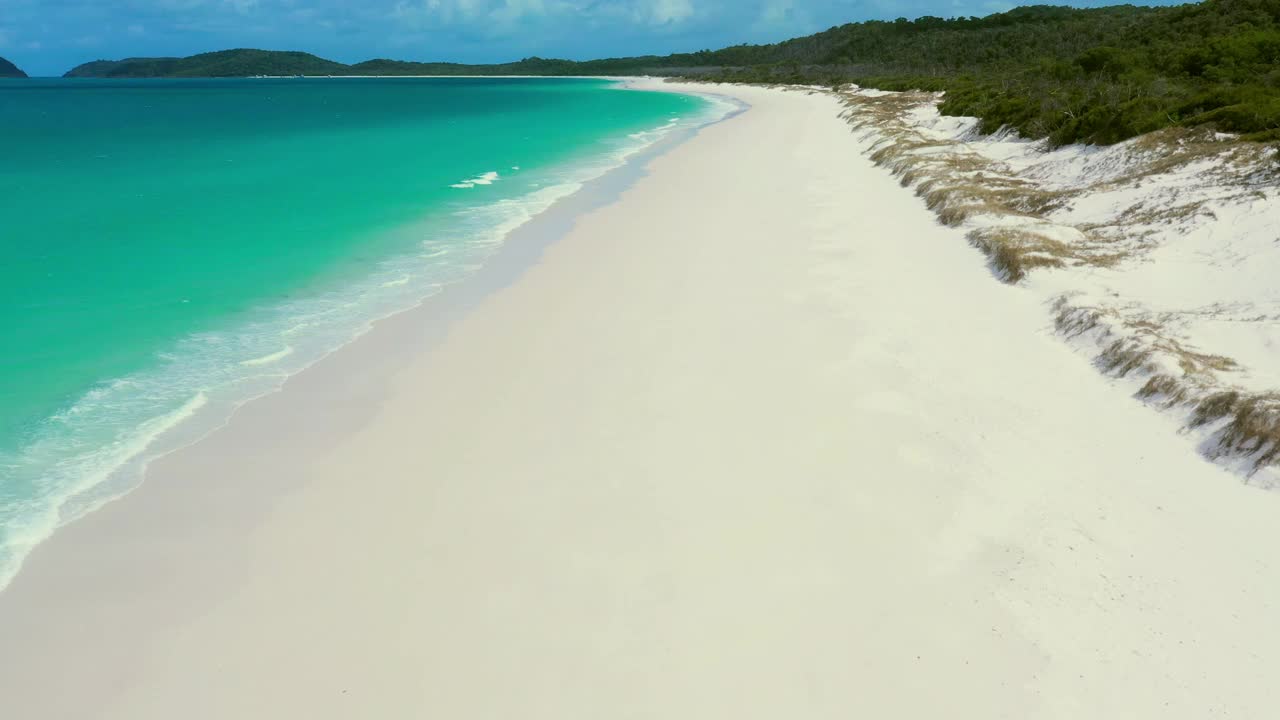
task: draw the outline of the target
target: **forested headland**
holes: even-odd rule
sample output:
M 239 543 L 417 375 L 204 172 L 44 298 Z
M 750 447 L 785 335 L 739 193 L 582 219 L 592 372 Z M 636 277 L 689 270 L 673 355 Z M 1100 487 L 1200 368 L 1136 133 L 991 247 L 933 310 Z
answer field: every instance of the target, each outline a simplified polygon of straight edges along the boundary
M 851 82 L 884 90 L 945 90 L 944 114 L 980 116 L 985 132 L 1009 126 L 1027 137 L 1047 138 L 1058 144 L 1074 142 L 1112 143 L 1163 127 L 1208 125 L 1256 140 L 1280 140 L 1280 0 L 1208 0 L 1198 4 L 1155 8 L 1126 5 L 1092 9 L 1032 5 L 988 16 L 859 22 L 771 45 L 741 45 L 714 51 L 575 62 L 535 58 L 495 65 L 408 62 L 379 59 L 348 66 L 304 53 L 234 50 L 182 58 L 145 58 L 87 63 L 67 73 L 73 77 L 216 77 L 266 75 L 620 75 L 643 74 L 676 75 L 727 81 L 838 85 Z
M 28 76 L 19 68 L 11 62 L 0 56 L 0 78 L 24 78 Z

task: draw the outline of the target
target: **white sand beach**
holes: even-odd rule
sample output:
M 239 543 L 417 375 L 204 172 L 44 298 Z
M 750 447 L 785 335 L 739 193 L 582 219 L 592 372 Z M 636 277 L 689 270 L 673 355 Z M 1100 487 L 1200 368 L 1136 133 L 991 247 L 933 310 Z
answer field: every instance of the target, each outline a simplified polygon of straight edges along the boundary
M 535 259 L 484 291 L 461 289 L 389 321 L 244 409 L 221 431 L 152 465 L 144 487 L 67 528 L 36 550 L 0 600 L 0 717 L 27 720 L 441 718 L 472 719 L 943 718 L 1184 719 L 1272 717 L 1280 705 L 1280 569 L 1275 566 L 1280 499 L 1202 460 L 1169 419 L 1144 407 L 1051 333 L 1051 317 L 1033 294 L 994 281 L 983 256 L 865 156 L 832 97 L 744 87 L 718 88 L 752 107 L 657 156 L 616 200 L 584 212 Z

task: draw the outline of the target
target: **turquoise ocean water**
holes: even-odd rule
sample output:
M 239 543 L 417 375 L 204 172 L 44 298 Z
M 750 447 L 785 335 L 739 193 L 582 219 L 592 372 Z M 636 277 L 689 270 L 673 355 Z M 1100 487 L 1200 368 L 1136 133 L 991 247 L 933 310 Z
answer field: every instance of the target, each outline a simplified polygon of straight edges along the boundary
M 220 424 L 238 404 L 278 387 L 286 377 L 354 338 L 376 319 L 406 308 L 470 273 L 499 246 L 505 233 L 672 130 L 708 122 L 728 109 L 694 96 L 625 90 L 607 81 L 559 79 L 393 79 L 169 80 L 0 80 L 0 379 L 0 588 L 9 580 L 30 548 L 64 524 L 136 485 L 147 460 Z

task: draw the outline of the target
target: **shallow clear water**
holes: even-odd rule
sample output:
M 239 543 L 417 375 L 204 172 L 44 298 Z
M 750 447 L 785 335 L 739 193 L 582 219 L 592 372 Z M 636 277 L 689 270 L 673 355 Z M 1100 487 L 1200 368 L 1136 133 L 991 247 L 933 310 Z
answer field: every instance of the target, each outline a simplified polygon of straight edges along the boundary
M 724 111 L 686 95 L 627 91 L 605 81 L 557 79 L 392 79 L 176 80 L 0 80 L 0 331 L 5 339 L 0 359 L 0 587 L 30 548 L 60 525 L 129 487 L 160 437 L 183 438 L 198 432 L 190 420 L 220 421 L 236 404 L 278 386 L 283 379 L 361 333 L 371 321 L 415 303 L 472 270 L 492 252 L 507 231 L 674 127 L 700 123 Z

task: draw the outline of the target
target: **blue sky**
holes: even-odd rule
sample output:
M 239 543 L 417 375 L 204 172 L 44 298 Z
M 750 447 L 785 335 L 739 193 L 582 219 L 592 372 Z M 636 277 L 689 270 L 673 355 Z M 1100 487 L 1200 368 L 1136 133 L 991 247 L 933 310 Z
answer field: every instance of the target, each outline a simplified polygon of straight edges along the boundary
M 33 75 L 58 75 L 82 61 L 138 56 L 181 55 L 233 47 L 304 50 L 348 63 L 379 56 L 410 60 L 452 60 L 464 62 L 499 62 L 530 56 L 581 58 L 698 50 L 746 42 L 771 42 L 852 21 L 928 15 L 983 15 L 1012 8 L 1015 4 L 1001 0 L 0 0 L 0 53 Z M 1117 0 L 1079 0 L 1070 4 L 1084 7 L 1117 4 Z M 1155 0 L 1155 4 L 1172 4 L 1173 0 Z

